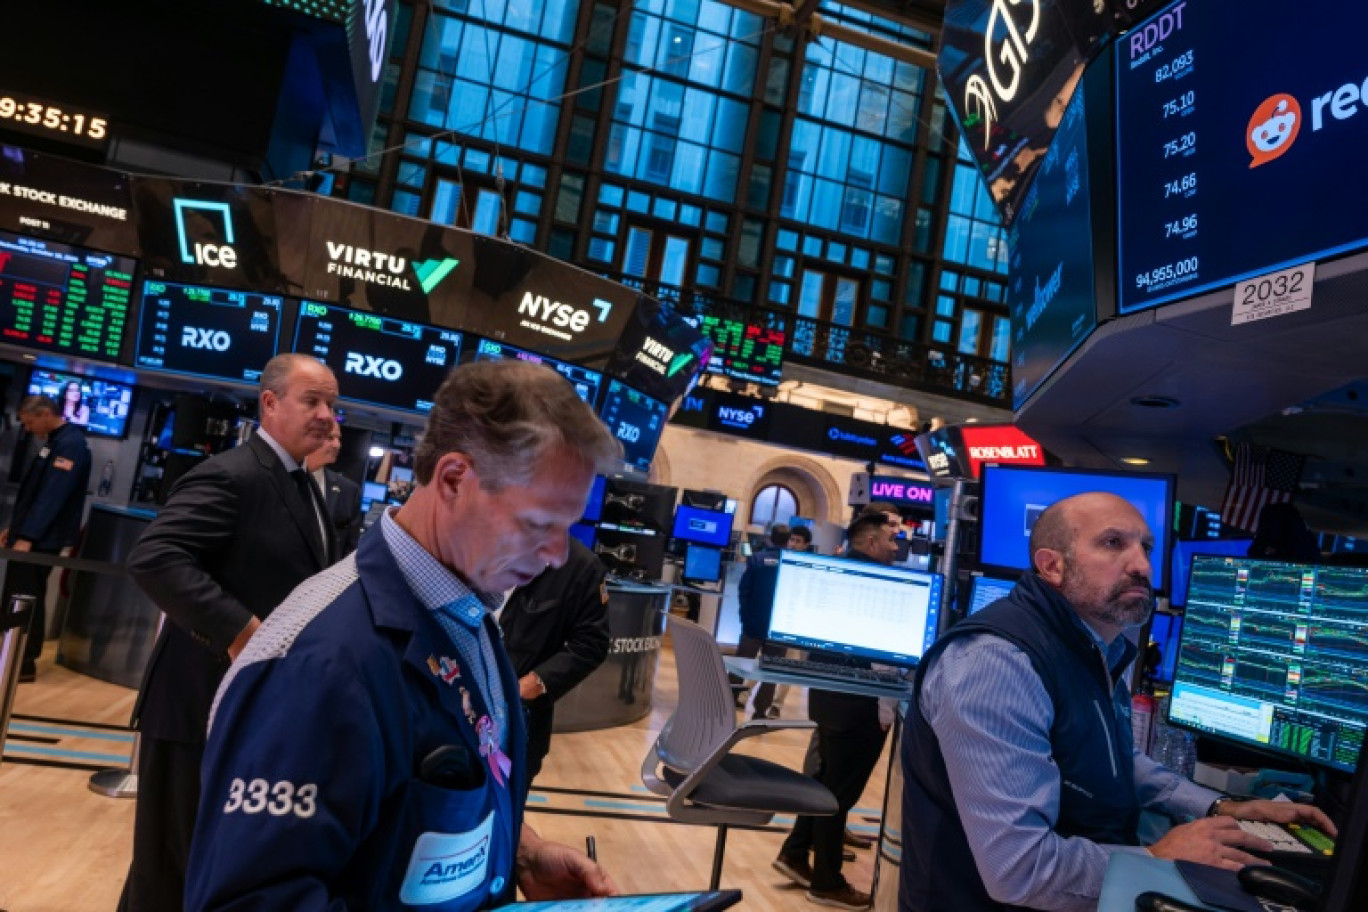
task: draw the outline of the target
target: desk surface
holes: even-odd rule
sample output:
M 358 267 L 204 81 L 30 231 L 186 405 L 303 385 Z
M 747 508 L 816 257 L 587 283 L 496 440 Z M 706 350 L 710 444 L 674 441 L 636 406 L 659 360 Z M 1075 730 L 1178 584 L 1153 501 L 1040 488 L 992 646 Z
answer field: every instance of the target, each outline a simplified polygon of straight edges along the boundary
M 728 672 L 749 680 L 804 687 L 878 698 L 899 698 L 906 700 L 910 695 L 910 684 L 900 693 L 887 687 L 881 687 L 814 676 L 784 672 L 768 668 L 757 668 L 757 659 L 732 656 L 724 656 L 724 664 Z
M 1158 891 L 1202 909 L 1214 909 L 1198 900 L 1171 861 L 1129 852 L 1117 852 L 1112 855 L 1105 876 L 1097 912 L 1134 912 L 1134 898 L 1145 891 Z

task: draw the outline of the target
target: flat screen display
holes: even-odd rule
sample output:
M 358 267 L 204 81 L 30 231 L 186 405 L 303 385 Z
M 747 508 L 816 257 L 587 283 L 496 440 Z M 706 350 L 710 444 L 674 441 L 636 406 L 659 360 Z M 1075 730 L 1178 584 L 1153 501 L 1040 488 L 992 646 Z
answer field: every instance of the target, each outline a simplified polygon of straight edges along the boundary
M 1169 596 L 1171 604 L 1181 606 L 1186 604 L 1188 592 L 1191 563 L 1194 556 L 1200 554 L 1230 556 L 1246 556 L 1253 539 L 1225 539 L 1175 542 L 1173 547 L 1171 584 Z
M 617 576 L 643 581 L 655 581 L 661 578 L 663 572 L 666 537 L 649 528 L 603 523 L 597 527 L 594 551 L 609 570 Z
M 132 405 L 133 387 L 127 384 L 87 376 L 63 373 L 42 369 L 34 369 L 30 377 L 26 394 L 50 396 L 62 409 L 62 415 L 68 422 L 83 427 L 90 435 L 117 438 L 126 436 L 128 419 Z
M 605 523 L 647 527 L 663 537 L 672 527 L 672 520 L 677 494 L 677 488 L 619 477 L 606 478 L 602 504 L 601 519 Z
M 340 395 L 348 399 L 415 413 L 429 413 L 435 393 L 459 359 L 463 334 L 457 331 L 319 303 L 302 302 L 292 350 L 313 355 L 333 369 L 338 379 Z
M 1368 567 L 1338 567 L 1215 556 L 1195 556 L 1170 706 L 1170 721 L 1217 736 L 1347 772 L 1354 771 L 1368 719 Z
M 776 385 L 782 380 L 782 359 L 786 335 L 782 328 L 769 328 L 714 316 L 704 316 L 687 319 L 714 344 L 713 355 L 707 366 L 708 372 L 765 385 Z
M 1007 596 L 1016 586 L 1016 580 L 982 575 L 971 576 L 969 598 L 965 614 L 970 615 L 974 614 L 991 604 Z
M 667 418 L 668 406 L 615 379 L 610 378 L 600 416 L 623 446 L 625 463 L 643 471 L 648 471 Z
M 913 666 L 935 639 L 943 578 L 936 574 L 867 562 L 801 552 L 783 551 L 779 564 L 768 640 L 778 643 L 901 666 Z
M 686 548 L 682 576 L 684 580 L 692 582 L 705 582 L 714 583 L 722 578 L 722 549 L 690 542 Z
M 0 341 L 34 349 L 106 361 L 118 360 L 128 319 L 136 260 L 0 231 Z
M 367 509 L 372 502 L 386 502 L 388 498 L 388 488 L 384 483 L 376 482 L 366 482 L 363 487 L 363 500 Z
M 1160 612 L 1156 612 L 1151 616 L 1150 639 L 1160 650 L 1161 660 L 1159 667 L 1153 674 L 1153 680 L 1166 683 L 1173 681 L 1178 656 L 1183 616 Z
M 1036 520 L 1046 507 L 1067 497 L 1087 492 L 1104 491 L 1124 498 L 1139 510 L 1154 537 L 1151 586 L 1157 591 L 1165 590 L 1172 523 L 1174 478 L 1168 475 L 1096 472 L 1087 470 L 1003 465 L 984 465 L 982 476 L 983 487 L 980 504 L 980 563 L 991 566 L 1021 570 L 1030 569 L 1029 534 Z
M 1013 408 L 1020 409 L 1031 395 L 1095 328 L 1097 312 L 1084 82 L 1080 83 L 1063 115 L 1059 128 L 1023 201 L 1020 214 L 1008 234 L 1010 271 L 1008 298 L 1012 337 Z
M 724 548 L 729 543 L 732 529 L 733 515 L 725 512 L 709 510 L 680 504 L 677 510 L 673 527 L 672 536 L 679 540 Z
M 572 384 L 581 400 L 591 405 L 596 405 L 603 378 L 601 373 L 572 363 L 489 339 L 479 339 L 476 349 L 475 361 L 514 359 L 545 365 L 557 371 Z
M 1180 2 L 1170 5 L 1117 42 L 1116 62 L 1120 309 L 1124 314 L 1282 268 L 1356 249 L 1368 245 L 1368 185 L 1358 179 L 1368 135 L 1368 116 L 1364 116 L 1361 36 L 1368 25 L 1368 10 L 1361 4 L 1314 0 L 1297 6 L 1295 15 L 1275 0 L 1248 0 L 1234 13 L 1226 4 Z
M 135 356 L 136 367 L 237 382 L 256 383 L 266 363 L 276 354 L 284 299 L 273 295 L 147 280 L 144 289 Z

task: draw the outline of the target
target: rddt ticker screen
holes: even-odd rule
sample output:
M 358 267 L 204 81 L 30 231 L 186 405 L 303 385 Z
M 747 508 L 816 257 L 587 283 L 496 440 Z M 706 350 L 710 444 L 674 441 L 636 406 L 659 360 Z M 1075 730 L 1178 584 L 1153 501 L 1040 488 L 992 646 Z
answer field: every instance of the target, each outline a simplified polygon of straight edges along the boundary
M 1368 723 L 1368 568 L 1337 567 L 1214 556 L 1194 557 L 1169 719 L 1184 726 L 1344 771 L 1353 771 Z

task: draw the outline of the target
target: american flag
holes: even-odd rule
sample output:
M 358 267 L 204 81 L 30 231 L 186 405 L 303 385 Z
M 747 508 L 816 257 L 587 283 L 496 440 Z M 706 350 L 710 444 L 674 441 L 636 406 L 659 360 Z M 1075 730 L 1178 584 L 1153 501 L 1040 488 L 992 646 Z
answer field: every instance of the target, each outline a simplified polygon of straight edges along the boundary
M 1268 447 L 1253 447 L 1246 443 L 1240 443 L 1235 448 L 1234 465 L 1221 510 L 1222 521 L 1239 529 L 1254 531 L 1261 511 L 1266 504 L 1292 501 L 1307 457 Z

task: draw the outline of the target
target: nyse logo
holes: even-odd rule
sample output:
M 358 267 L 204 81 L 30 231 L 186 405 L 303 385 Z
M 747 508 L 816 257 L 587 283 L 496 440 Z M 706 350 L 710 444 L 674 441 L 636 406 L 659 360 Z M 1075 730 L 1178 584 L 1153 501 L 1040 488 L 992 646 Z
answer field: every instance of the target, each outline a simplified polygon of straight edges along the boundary
M 235 239 L 231 209 L 226 203 L 176 198 L 173 203 L 181 261 L 187 264 L 227 269 L 235 269 L 239 258 L 234 247 Z M 192 234 L 206 239 L 191 242 Z
M 182 330 L 181 343 L 183 347 L 197 350 L 223 352 L 228 350 L 231 344 L 231 338 L 226 331 L 220 330 L 203 329 L 185 325 Z
M 524 294 L 518 308 L 518 313 L 526 318 L 520 324 L 525 327 L 567 341 L 587 329 L 594 316 L 590 312 L 529 291 Z M 596 298 L 591 306 L 597 311 L 597 322 L 604 323 L 612 309 L 611 302 Z
M 397 361 L 355 352 L 348 352 L 345 359 L 344 372 L 393 382 L 399 380 L 403 375 L 403 368 Z

